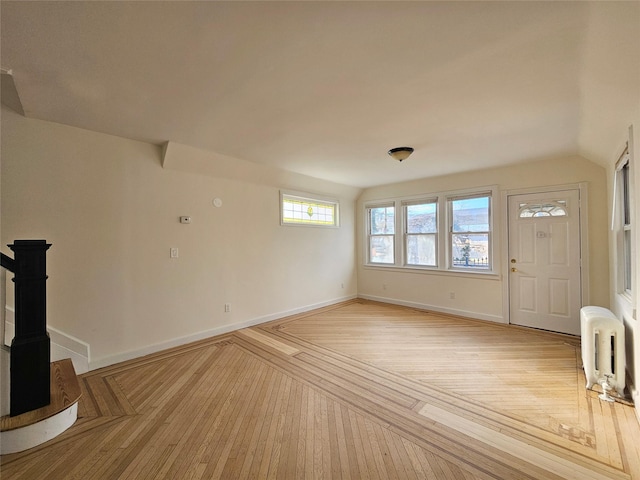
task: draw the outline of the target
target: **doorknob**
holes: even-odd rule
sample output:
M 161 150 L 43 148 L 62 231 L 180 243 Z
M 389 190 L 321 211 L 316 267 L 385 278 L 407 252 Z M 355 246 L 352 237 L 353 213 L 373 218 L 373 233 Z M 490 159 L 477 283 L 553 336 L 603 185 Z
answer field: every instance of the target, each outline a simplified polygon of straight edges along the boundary
M 514 268 L 511 268 L 511 272 L 517 272 L 517 270 L 514 266 Z
M 516 263 L 516 259 L 514 258 L 512 258 L 511 261 L 511 263 Z

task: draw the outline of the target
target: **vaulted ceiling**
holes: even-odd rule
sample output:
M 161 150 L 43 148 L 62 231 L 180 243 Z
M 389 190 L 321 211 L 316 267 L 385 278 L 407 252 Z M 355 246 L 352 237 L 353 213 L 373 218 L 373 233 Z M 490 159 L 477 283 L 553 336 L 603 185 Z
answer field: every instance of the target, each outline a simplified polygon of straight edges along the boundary
M 158 144 L 171 141 L 344 184 L 362 187 L 534 160 L 578 154 L 598 162 L 607 162 L 623 133 L 611 108 L 637 97 L 640 106 L 639 30 L 640 6 L 637 2 L 158 2 L 13 2 L 1 1 L 1 68 L 11 70 L 26 116 Z M 408 145 L 416 149 L 412 157 L 400 164 L 386 154 L 389 148 Z

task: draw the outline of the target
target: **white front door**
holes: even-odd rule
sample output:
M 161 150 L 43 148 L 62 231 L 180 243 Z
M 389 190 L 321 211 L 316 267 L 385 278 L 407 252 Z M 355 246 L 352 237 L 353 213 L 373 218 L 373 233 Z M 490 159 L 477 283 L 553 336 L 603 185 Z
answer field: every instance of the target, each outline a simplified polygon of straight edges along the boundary
M 508 196 L 510 323 L 520 325 L 576 335 L 580 335 L 581 274 L 579 190 L 565 190 L 561 191 Z

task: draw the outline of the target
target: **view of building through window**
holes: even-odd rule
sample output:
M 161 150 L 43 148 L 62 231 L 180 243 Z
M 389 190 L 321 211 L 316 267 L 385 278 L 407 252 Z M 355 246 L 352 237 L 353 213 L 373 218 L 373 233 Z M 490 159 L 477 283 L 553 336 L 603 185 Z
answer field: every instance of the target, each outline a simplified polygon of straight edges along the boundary
M 394 245 L 395 223 L 395 208 L 391 206 L 369 208 L 369 260 L 371 263 L 394 264 Z
M 490 199 L 489 195 L 471 198 L 450 199 L 451 217 L 451 261 L 453 267 L 488 269 L 490 265 L 489 239 L 490 233 L 489 209 Z
M 445 270 L 492 271 L 491 208 L 493 189 L 479 192 L 468 193 L 463 196 L 452 192 L 445 192 L 421 199 L 416 198 L 396 199 L 366 206 L 368 255 L 366 261 L 370 265 L 383 265 L 401 268 L 423 268 Z
M 437 204 L 434 200 L 428 203 L 410 204 L 405 205 L 406 227 L 406 261 L 407 265 L 429 266 L 437 266 Z

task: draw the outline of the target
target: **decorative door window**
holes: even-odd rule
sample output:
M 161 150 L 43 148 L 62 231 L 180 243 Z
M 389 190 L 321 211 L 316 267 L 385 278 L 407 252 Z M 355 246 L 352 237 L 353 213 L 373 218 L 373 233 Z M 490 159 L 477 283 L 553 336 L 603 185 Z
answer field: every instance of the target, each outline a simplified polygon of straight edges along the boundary
M 566 201 L 560 200 L 558 201 L 551 201 L 544 203 L 521 203 L 519 206 L 519 217 L 522 218 L 547 217 L 562 217 L 568 215 Z

